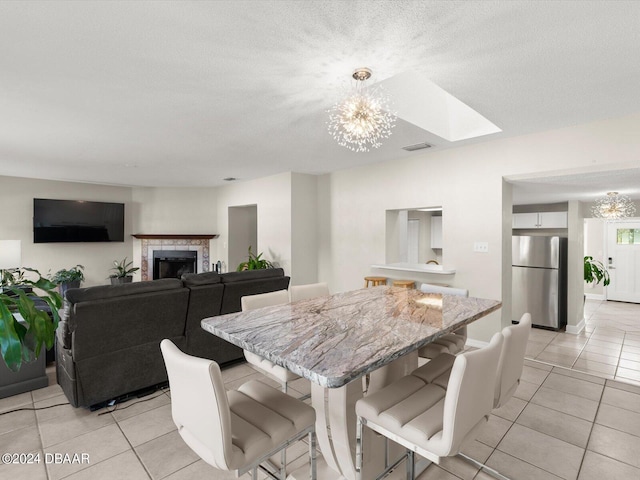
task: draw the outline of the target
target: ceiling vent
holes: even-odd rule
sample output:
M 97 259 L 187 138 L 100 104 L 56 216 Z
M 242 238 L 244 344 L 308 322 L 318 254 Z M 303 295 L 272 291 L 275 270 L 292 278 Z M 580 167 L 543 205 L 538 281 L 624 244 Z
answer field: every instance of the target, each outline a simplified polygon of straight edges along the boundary
M 235 177 L 225 177 L 227 178 L 223 178 L 223 180 L 229 182 L 235 181 L 238 179 Z
M 410 151 L 410 152 L 425 149 L 431 148 L 433 146 L 427 143 L 418 143 L 420 144 L 416 144 L 402 147 L 403 150 Z

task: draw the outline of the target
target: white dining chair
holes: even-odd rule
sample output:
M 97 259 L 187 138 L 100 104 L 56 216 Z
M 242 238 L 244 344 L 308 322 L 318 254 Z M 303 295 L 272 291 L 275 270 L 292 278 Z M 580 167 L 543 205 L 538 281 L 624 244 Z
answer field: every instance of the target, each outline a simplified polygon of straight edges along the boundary
M 467 338 L 467 327 L 464 326 L 452 333 L 447 334 L 441 337 L 419 349 L 418 355 L 423 358 L 432 359 L 443 353 L 446 353 L 454 355 L 464 350 Z M 436 285 L 426 284 L 422 284 L 420 288 L 421 292 L 426 293 L 435 293 L 468 297 L 468 290 L 459 288 L 447 287 Z
M 253 480 L 257 479 L 258 467 L 276 480 L 286 480 L 286 460 L 282 454 L 289 445 L 309 436 L 310 478 L 316 480 L 315 425 L 315 412 L 313 408 L 267 385 L 255 380 L 245 383 L 236 390 L 226 392 L 218 363 L 214 361 L 188 355 L 179 350 L 170 340 L 164 339 L 160 345 L 167 371 L 171 393 L 171 403 L 172 417 L 180 435 L 187 445 L 208 464 L 220 470 L 234 471 L 237 477 L 250 472 Z M 283 460 L 280 468 L 275 467 L 268 459 L 280 452 Z
M 329 289 L 327 283 L 313 283 L 315 284 L 297 285 L 292 285 L 289 287 L 290 301 L 292 302 L 330 295 Z
M 379 391 L 359 400 L 356 404 L 357 423 L 356 460 L 356 479 L 361 480 L 364 451 L 362 439 L 363 427 L 366 426 L 393 441 L 405 447 L 407 453 L 391 465 L 387 465 L 380 478 L 406 458 L 407 480 L 414 480 L 414 453 L 439 464 L 441 458 L 457 455 L 463 443 L 473 440 L 482 426 L 487 422 L 493 406 L 495 387 L 494 379 L 502 348 L 503 338 L 502 333 L 496 333 L 487 347 L 456 355 L 446 390 L 436 384 L 428 383 L 413 375 L 406 376 Z
M 282 386 L 283 393 L 288 393 L 288 383 L 301 377 L 278 365 L 250 351 L 244 350 L 245 358 L 247 362 L 268 375 L 274 377 Z M 260 294 L 241 297 L 241 307 L 243 312 L 265 307 L 272 306 L 281 305 L 289 303 L 289 293 L 286 289 L 277 291 Z
M 496 387 L 494 397 L 494 408 L 499 408 L 509 401 L 518 387 L 523 369 L 527 344 L 532 322 L 530 313 L 525 313 L 518 323 L 504 328 L 501 332 L 504 338 L 504 342 L 496 375 Z M 429 362 L 410 373 L 428 383 L 432 383 L 446 389 L 453 364 L 456 357 L 449 354 L 442 354 Z
M 496 373 L 493 409 L 497 409 L 505 405 L 512 397 L 520 383 L 529 335 L 531 330 L 532 321 L 530 313 L 525 313 L 517 324 L 506 327 L 501 332 L 504 338 Z M 433 360 L 415 370 L 410 374 L 427 383 L 431 383 L 446 389 L 448 388 L 453 365 L 456 357 L 449 354 L 442 354 Z M 495 477 L 501 479 L 506 478 L 497 471 L 477 460 L 461 452 L 460 456 Z

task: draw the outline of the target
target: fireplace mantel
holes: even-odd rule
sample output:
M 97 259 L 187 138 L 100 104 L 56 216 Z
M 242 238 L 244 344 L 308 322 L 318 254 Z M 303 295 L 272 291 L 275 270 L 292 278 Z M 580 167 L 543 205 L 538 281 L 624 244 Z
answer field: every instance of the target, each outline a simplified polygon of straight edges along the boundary
M 139 233 L 135 234 L 132 234 L 132 236 L 138 239 L 214 239 L 219 237 L 219 234 L 144 234 Z

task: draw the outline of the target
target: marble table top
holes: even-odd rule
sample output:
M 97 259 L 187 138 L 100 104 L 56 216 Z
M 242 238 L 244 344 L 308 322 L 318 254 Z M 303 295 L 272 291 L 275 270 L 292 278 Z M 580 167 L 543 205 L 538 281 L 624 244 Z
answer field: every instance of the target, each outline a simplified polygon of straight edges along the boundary
M 501 302 L 487 299 L 423 293 L 418 290 L 395 287 L 379 286 L 281 305 L 207 318 L 201 321 L 202 328 L 244 349 L 252 352 L 322 386 L 332 388 L 340 387 L 436 339 L 501 308 Z

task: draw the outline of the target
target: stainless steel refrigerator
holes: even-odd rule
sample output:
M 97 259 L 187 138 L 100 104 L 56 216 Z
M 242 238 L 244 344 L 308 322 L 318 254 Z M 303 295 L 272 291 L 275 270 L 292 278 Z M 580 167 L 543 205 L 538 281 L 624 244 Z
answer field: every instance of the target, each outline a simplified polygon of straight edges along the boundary
M 534 326 L 558 330 L 566 326 L 567 314 L 567 238 L 555 236 L 550 237 L 538 236 L 512 236 L 512 280 L 513 320 L 519 320 L 523 313 L 530 312 Z

